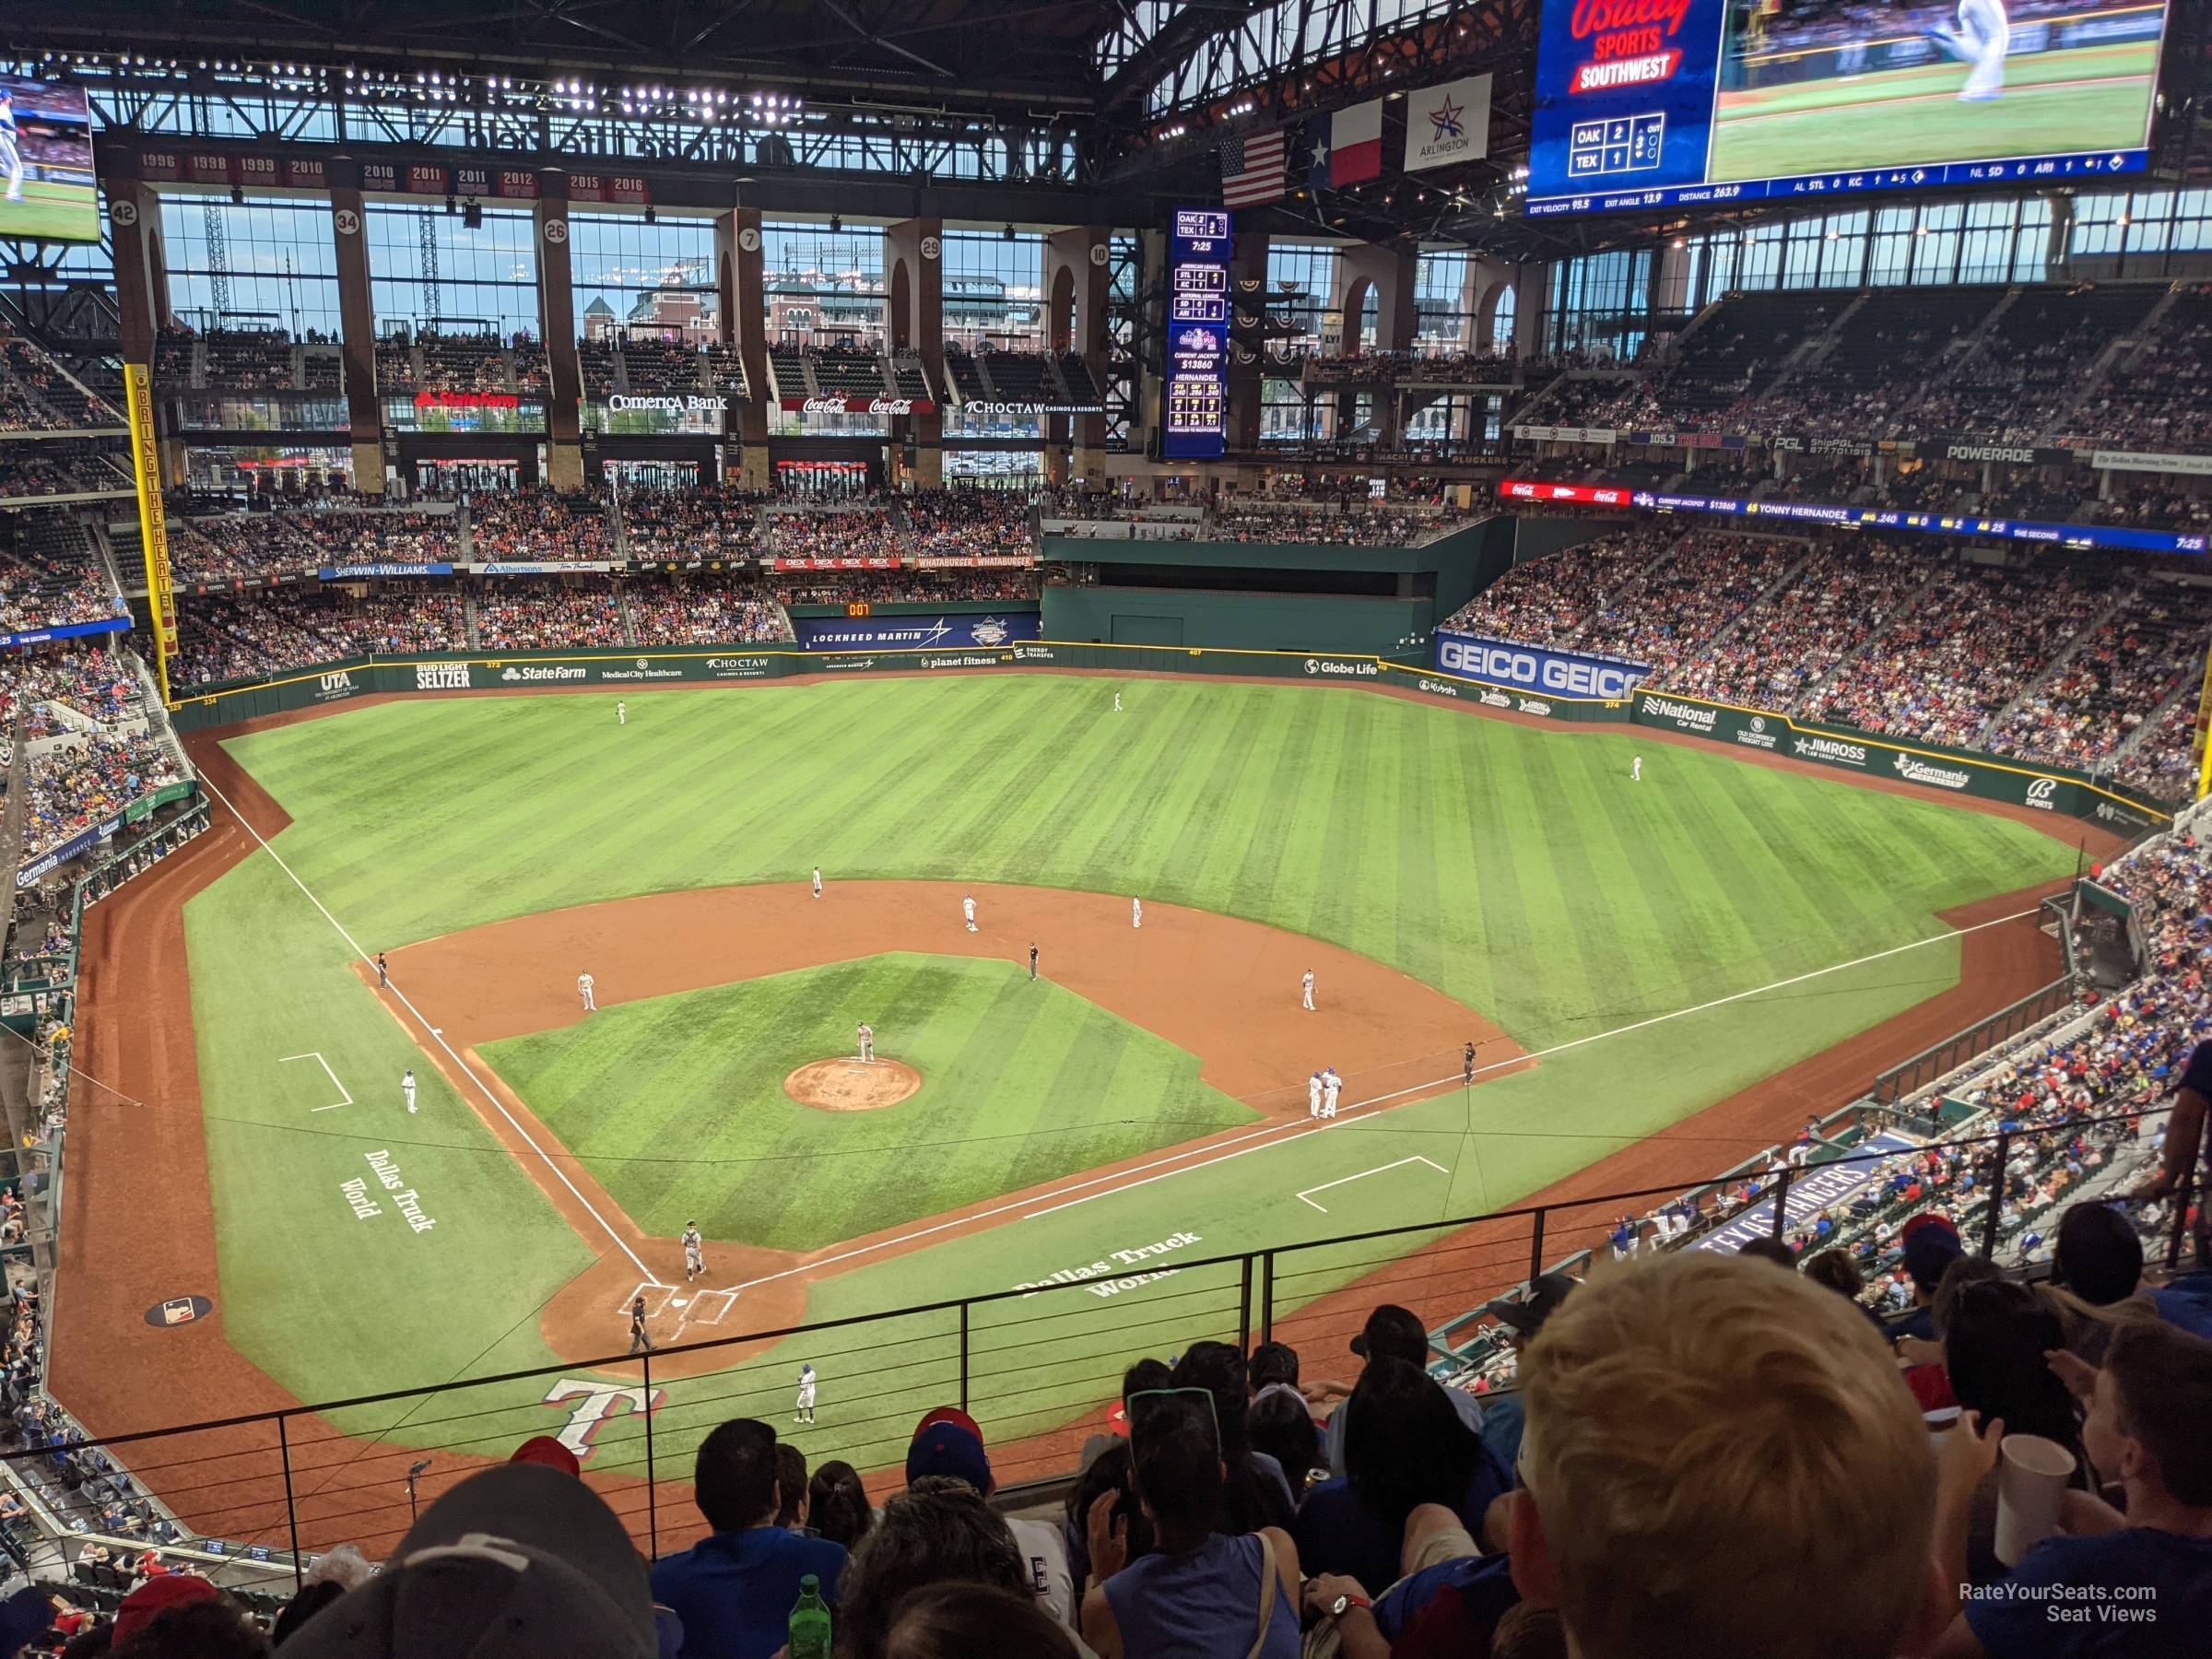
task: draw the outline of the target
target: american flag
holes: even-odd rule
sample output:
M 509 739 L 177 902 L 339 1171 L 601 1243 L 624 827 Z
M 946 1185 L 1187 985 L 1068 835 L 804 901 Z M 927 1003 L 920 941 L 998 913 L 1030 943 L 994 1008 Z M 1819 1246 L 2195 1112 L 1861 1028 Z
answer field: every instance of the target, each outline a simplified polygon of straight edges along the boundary
M 1286 193 L 1288 130 L 1278 127 L 1268 132 L 1246 136 L 1227 136 L 1219 144 L 1224 205 L 1233 208 L 1263 205 L 1282 199 Z

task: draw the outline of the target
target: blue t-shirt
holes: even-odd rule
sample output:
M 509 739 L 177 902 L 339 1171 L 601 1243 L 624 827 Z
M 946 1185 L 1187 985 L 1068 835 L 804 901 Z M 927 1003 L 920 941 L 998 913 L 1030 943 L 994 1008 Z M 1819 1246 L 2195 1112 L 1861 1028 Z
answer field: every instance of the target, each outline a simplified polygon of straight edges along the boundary
M 656 1561 L 650 1575 L 653 1599 L 674 1609 L 684 1625 L 686 1659 L 771 1659 L 788 1641 L 790 1611 L 799 1597 L 801 1577 L 811 1572 L 818 1579 L 823 1599 L 834 1606 L 848 1551 L 833 1541 L 801 1536 L 779 1526 L 715 1534 L 686 1552 Z
M 1456 1592 L 1463 1603 L 1461 1612 L 1492 1628 L 1520 1600 L 1510 1576 L 1510 1557 L 1502 1554 L 1467 1557 L 1440 1563 L 1402 1579 L 1377 1598 L 1372 1611 L 1379 1631 L 1394 1644 L 1412 1619 L 1441 1593 Z
M 2212 1298 L 2177 1285 L 2150 1290 L 2149 1294 L 2162 1317 L 2179 1329 L 2207 1340 L 2212 1340 Z
M 2212 1541 L 2144 1527 L 2099 1535 L 2053 1538 L 2033 1548 L 2012 1571 L 1965 1604 L 1968 1626 L 1992 1659 L 2202 1659 L 2212 1626 Z

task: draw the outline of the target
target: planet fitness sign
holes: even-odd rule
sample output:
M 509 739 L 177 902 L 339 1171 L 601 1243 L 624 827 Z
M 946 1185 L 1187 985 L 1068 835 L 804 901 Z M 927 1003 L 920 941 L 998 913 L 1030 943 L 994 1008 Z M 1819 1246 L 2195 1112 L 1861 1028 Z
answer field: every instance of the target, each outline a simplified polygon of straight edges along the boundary
M 1567 697 L 1623 700 L 1651 670 L 1647 665 L 1618 659 L 1547 649 L 1461 634 L 1440 632 L 1435 637 L 1435 668 L 1440 672 Z

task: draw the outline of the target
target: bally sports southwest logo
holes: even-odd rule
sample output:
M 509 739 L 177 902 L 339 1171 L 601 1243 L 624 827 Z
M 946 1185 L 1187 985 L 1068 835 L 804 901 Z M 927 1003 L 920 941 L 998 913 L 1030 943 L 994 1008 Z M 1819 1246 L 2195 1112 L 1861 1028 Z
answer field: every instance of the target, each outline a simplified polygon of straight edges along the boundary
M 1694 0 L 1576 0 L 1570 20 L 1571 32 L 1577 41 L 1590 41 L 1591 59 L 1578 65 L 1570 88 L 1571 93 L 1604 91 L 1625 86 L 1648 85 L 1673 77 L 1683 53 L 1667 43 L 1679 34 Z

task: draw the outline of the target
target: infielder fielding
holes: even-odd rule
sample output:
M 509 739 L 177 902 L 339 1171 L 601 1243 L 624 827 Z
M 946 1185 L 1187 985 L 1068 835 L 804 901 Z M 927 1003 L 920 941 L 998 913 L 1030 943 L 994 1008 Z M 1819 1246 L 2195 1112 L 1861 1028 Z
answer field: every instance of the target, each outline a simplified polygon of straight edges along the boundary
M 595 979 L 588 971 L 579 974 L 577 983 L 584 1011 L 595 1011 L 595 1002 L 594 997 Z

